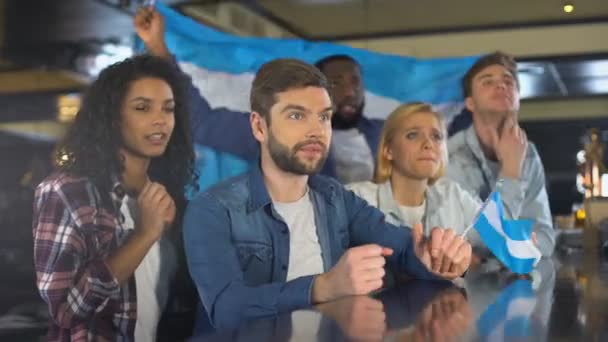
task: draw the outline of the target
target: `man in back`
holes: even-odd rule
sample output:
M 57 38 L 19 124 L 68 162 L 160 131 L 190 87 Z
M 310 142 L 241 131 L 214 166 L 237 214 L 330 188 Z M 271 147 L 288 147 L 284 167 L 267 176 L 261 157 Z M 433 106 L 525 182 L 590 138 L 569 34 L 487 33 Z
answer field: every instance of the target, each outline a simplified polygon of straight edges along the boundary
M 343 184 L 354 182 L 370 180 L 373 178 L 373 173 L 381 129 L 384 121 L 377 119 L 369 119 L 363 115 L 365 102 L 364 93 L 365 92 L 361 67 L 358 62 L 348 55 L 331 55 L 318 61 L 314 64 L 327 78 L 330 83 L 330 94 L 335 106 L 335 111 L 332 118 L 333 138 L 329 161 L 325 167 L 324 174 L 328 174 L 327 168 L 335 169 L 335 176 Z
M 555 244 L 555 233 L 553 229 L 547 193 L 545 187 L 545 176 L 542 162 L 533 143 L 528 142 L 525 132 L 518 126 L 519 96 L 519 85 L 516 64 L 512 57 L 501 52 L 496 52 L 480 58 L 468 71 L 463 79 L 463 90 L 467 109 L 472 113 L 473 125 L 451 137 L 448 142 L 449 158 L 448 177 L 460 183 L 463 187 L 484 200 L 498 186 L 502 186 L 504 191 L 513 192 L 513 198 L 519 198 L 520 206 L 513 208 L 505 207 L 511 211 L 512 217 L 535 220 L 534 228 L 536 243 L 543 256 L 550 256 L 553 252 Z

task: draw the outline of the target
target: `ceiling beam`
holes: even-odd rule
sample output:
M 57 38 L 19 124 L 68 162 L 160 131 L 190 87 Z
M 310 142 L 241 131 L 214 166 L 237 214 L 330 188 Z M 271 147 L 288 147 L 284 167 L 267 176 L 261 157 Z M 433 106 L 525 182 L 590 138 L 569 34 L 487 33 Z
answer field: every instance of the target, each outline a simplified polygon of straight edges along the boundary
M 519 117 L 521 121 L 559 120 L 577 120 L 597 118 L 608 118 L 608 96 L 592 97 L 575 99 L 555 100 L 540 100 L 522 101 L 519 113 Z
M 495 30 L 446 34 L 435 34 L 372 39 L 368 40 L 352 40 L 342 41 L 342 43 L 356 47 L 391 54 L 412 56 L 424 58 L 439 57 L 469 56 L 483 54 L 497 50 L 502 50 L 519 57 L 552 56 L 581 54 L 604 53 L 608 52 L 608 40 L 605 35 L 608 30 L 608 22 L 572 25 L 541 27 L 507 30 Z
M 595 16 L 597 17 L 552 20 L 544 20 L 525 22 L 517 22 L 490 24 L 460 26 L 426 29 L 416 29 L 380 32 L 361 33 L 357 34 L 334 36 L 314 36 L 309 38 L 320 40 L 343 41 L 365 40 L 381 38 L 402 37 L 407 37 L 442 34 L 443 35 L 459 33 L 471 33 L 487 31 L 507 31 L 536 28 L 557 27 L 562 27 L 585 24 L 593 24 L 597 23 L 604 24 L 608 23 L 608 15 Z
M 59 90 L 79 90 L 86 86 L 87 80 L 75 74 L 63 71 L 35 70 L 23 70 L 19 71 L 9 71 L 0 73 L 0 94 L 8 94 L 24 92 L 35 92 Z

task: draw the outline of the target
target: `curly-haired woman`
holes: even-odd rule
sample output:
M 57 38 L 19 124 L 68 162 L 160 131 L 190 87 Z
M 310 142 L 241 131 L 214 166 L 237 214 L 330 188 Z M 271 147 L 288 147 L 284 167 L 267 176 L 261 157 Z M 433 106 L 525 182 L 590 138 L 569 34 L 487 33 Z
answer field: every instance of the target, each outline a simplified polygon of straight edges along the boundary
M 81 108 L 67 136 L 57 149 L 58 171 L 44 180 L 36 189 L 33 224 L 35 265 L 39 292 L 49 307 L 50 319 L 48 341 L 107 340 L 154 340 L 158 323 L 169 296 L 170 283 L 177 271 L 179 250 L 172 237 L 179 235 L 181 212 L 185 205 L 184 188 L 194 184 L 194 154 L 190 136 L 187 89 L 182 75 L 172 63 L 156 57 L 143 55 L 131 58 L 106 68 L 85 93 Z

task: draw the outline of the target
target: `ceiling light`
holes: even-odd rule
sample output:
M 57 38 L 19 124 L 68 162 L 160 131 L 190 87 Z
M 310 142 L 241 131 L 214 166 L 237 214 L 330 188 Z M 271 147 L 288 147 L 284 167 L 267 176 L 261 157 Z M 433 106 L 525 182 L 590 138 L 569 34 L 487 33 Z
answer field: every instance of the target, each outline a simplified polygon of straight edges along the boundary
M 563 11 L 566 13 L 570 13 L 574 11 L 574 5 L 572 3 L 568 2 L 566 3 L 565 3 L 563 7 Z

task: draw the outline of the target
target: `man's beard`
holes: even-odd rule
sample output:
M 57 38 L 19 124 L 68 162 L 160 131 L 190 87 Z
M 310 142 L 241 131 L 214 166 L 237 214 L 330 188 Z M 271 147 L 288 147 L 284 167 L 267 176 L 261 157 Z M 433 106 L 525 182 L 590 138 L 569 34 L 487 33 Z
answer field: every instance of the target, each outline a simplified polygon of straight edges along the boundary
M 357 127 L 360 121 L 363 116 L 364 103 L 361 103 L 353 115 L 347 115 L 339 113 L 339 105 L 337 110 L 332 117 L 332 129 L 344 130 L 353 128 Z
M 476 102 L 476 106 L 478 109 L 478 116 L 481 120 L 484 125 L 492 126 L 496 129 L 499 135 L 505 122 L 508 118 L 513 117 L 517 121 L 518 117 L 519 105 L 515 104 L 510 108 L 503 110 L 499 109 L 495 109 L 486 106 L 482 106 Z
M 517 114 L 513 114 L 513 112 L 492 112 L 490 113 L 485 113 L 485 118 L 481 119 L 484 124 L 494 128 L 497 133 L 499 138 L 500 138 L 508 120 L 511 119 L 515 120 L 516 125 L 518 121 Z
M 286 146 L 280 143 L 269 130 L 269 136 L 268 147 L 270 155 L 275 164 L 283 171 L 299 175 L 310 175 L 318 173 L 326 161 L 328 154 L 326 145 L 319 141 L 313 141 L 309 140 L 296 144 L 291 150 Z M 324 150 L 321 157 L 315 165 L 309 166 L 299 160 L 296 154 L 299 149 L 311 143 L 317 143 L 323 146 Z

